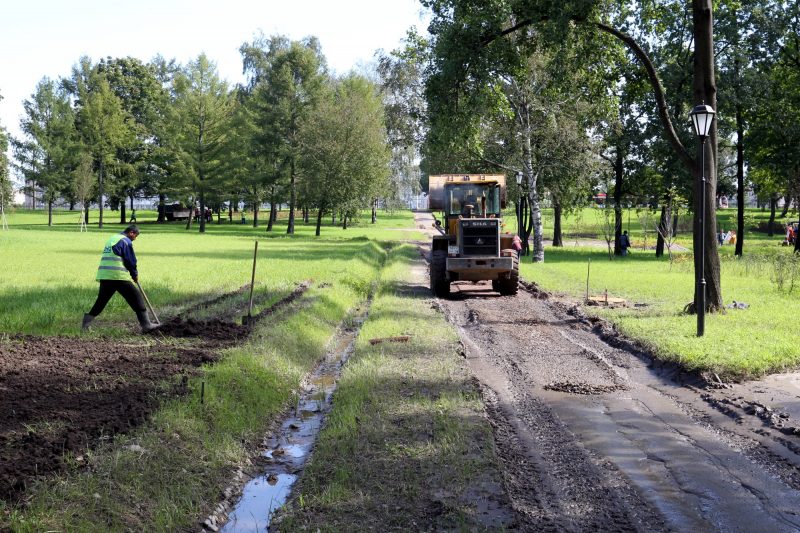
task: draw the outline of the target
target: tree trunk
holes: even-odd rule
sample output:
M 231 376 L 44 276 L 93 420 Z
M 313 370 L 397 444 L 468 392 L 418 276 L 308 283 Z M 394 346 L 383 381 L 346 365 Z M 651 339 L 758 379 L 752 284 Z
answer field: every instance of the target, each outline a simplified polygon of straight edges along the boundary
M 228 206 L 228 213 L 229 223 L 233 224 L 233 200 L 230 200 Z
M 89 203 L 88 201 L 84 203 L 84 223 L 87 224 L 89 223 L 89 215 L 90 201 Z
M 553 202 L 554 212 L 554 219 L 553 242 L 553 247 L 563 247 L 562 232 L 562 207 L 561 202 L 554 198 L 554 204 Z
M 668 197 L 662 205 L 661 214 L 658 227 L 659 229 L 657 237 L 656 251 L 655 253 L 656 257 L 662 257 L 664 252 L 665 244 L 665 237 L 669 228 L 670 213 L 668 207 L 669 201 Z
M 259 224 L 258 215 L 259 211 L 259 207 L 257 202 L 254 202 L 253 207 L 253 228 L 257 228 Z
M 271 232 L 277 219 L 276 200 L 276 188 L 274 184 L 270 190 L 270 208 L 267 232 Z
M 76 203 L 75 199 L 71 198 L 70 197 L 69 204 L 69 211 L 74 211 Z
M 52 199 L 48 199 L 47 203 L 48 209 L 48 226 L 52 227 L 53 223 L 53 201 Z
M 126 215 L 126 204 L 124 200 L 120 201 L 120 224 L 126 224 L 127 220 Z
M 709 311 L 719 311 L 723 309 L 723 302 L 720 279 L 720 262 L 715 236 L 717 232 L 716 222 L 717 146 L 717 120 L 714 120 L 706 143 L 697 142 L 696 162 L 694 167 L 695 181 L 694 192 L 696 209 L 694 215 L 694 251 L 695 271 L 697 276 L 702 268 L 707 287 L 706 306 Z M 704 103 L 717 110 L 713 34 L 713 23 L 712 0 L 692 0 L 693 10 L 693 29 L 695 46 L 694 63 L 693 88 L 695 104 Z M 704 220 L 701 207 L 703 192 L 705 192 Z M 704 160 L 703 169 L 696 163 Z M 705 182 L 700 178 L 705 176 Z
M 780 215 L 779 214 L 779 218 L 783 219 L 787 217 L 789 211 L 791 206 L 791 198 L 790 194 L 787 193 L 784 197 L 784 206 Z
M 345 230 L 348 228 L 348 213 L 347 215 L 346 213 L 342 215 L 342 229 Z
M 271 232 L 273 229 L 275 219 L 276 221 L 277 213 L 276 206 L 273 198 L 270 202 L 270 211 L 267 232 Z
M 194 210 L 195 198 L 191 198 L 191 200 L 189 203 L 189 211 L 190 211 L 185 228 L 187 230 L 191 229 L 191 225 L 193 218 Z
M 292 158 L 290 166 L 291 179 L 290 180 L 290 194 L 289 217 L 287 229 L 287 234 L 294 234 L 295 230 L 295 219 L 296 197 L 296 187 L 295 164 L 294 158 Z
M 777 203 L 778 199 L 777 195 L 773 195 L 770 199 L 769 204 L 770 202 L 770 215 L 768 223 L 768 236 L 773 238 L 774 234 L 774 224 L 776 216 Z
M 205 200 L 204 187 L 201 186 L 200 191 L 199 214 L 200 219 L 199 222 L 199 233 L 205 233 L 206 224 L 205 207 Z M 202 184 L 202 175 L 200 178 Z
M 163 223 L 166 221 L 165 214 L 165 195 L 162 193 L 159 194 L 159 203 L 157 223 Z
M 614 168 L 615 172 L 615 185 L 613 194 L 614 208 L 614 255 L 618 256 L 622 255 L 621 239 L 623 222 L 621 201 L 624 183 L 624 162 L 623 151 L 620 146 L 617 146 Z
M 537 177 L 533 172 L 533 165 L 531 145 L 531 134 L 529 126 L 524 133 L 523 146 L 523 164 L 524 178 L 528 184 L 528 201 L 530 205 L 530 214 L 533 233 L 533 262 L 544 262 L 544 251 L 542 229 L 542 222 L 537 183 Z
M 303 220 L 304 224 L 308 224 L 309 222 L 309 214 L 310 210 L 307 204 L 303 208 Z
M 736 248 L 735 252 L 736 256 L 741 257 L 744 250 L 744 118 L 742 114 L 741 79 L 739 73 L 741 61 L 737 52 L 734 64 L 734 76 L 736 80 Z M 739 45 L 737 31 L 737 49 Z
M 103 207 L 104 185 L 104 165 L 102 157 L 100 161 L 99 186 L 99 221 L 98 228 L 103 229 Z
M 320 236 L 321 230 L 321 222 L 323 215 L 324 210 L 324 206 L 320 206 L 317 217 L 315 234 L 316 236 Z
M 371 223 L 375 225 L 377 218 L 377 207 L 378 199 L 376 198 L 372 200 L 372 204 Z

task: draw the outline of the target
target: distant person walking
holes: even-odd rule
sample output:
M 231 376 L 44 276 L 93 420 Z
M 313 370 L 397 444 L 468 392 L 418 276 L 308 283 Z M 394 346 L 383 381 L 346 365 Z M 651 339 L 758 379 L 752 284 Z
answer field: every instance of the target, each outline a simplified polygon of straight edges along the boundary
M 133 224 L 131 223 L 137 222 L 136 211 L 137 210 L 133 209 L 131 211 L 131 216 L 129 222 L 129 223 Z
M 91 322 L 102 312 L 109 301 L 116 292 L 120 293 L 134 312 L 135 312 L 143 333 L 153 330 L 157 327 L 151 323 L 147 314 L 144 300 L 142 295 L 135 284 L 138 280 L 137 261 L 132 244 L 140 232 L 136 225 L 130 225 L 124 231 L 109 238 L 105 245 L 95 279 L 99 282 L 99 290 L 97 298 L 91 310 L 83 316 L 82 330 L 89 329 Z
M 621 252 L 623 256 L 628 255 L 628 249 L 632 246 L 627 231 L 624 231 L 620 238 L 620 246 Z

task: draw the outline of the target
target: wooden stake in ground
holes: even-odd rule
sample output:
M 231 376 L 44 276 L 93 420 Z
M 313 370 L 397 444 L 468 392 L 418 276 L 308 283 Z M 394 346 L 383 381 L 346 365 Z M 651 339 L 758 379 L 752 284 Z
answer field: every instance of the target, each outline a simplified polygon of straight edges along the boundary
M 588 302 L 589 298 L 589 284 L 590 276 L 591 256 L 588 260 L 587 269 L 586 291 L 586 299 Z
M 253 320 L 252 314 L 253 296 L 254 284 L 256 268 L 257 260 L 258 241 L 255 241 L 252 271 L 249 302 L 248 309 L 248 314 L 242 318 L 242 325 L 249 325 Z

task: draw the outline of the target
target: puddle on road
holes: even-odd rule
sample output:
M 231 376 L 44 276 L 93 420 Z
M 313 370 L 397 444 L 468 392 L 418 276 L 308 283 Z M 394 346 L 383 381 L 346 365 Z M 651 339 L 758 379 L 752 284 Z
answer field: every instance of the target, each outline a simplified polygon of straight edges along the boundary
M 291 415 L 282 422 L 279 432 L 265 441 L 265 450 L 262 454 L 266 464 L 258 476 L 252 479 L 245 485 L 241 498 L 233 510 L 227 514 L 227 521 L 220 531 L 228 533 L 261 532 L 269 530 L 270 521 L 275 511 L 285 503 L 289 496 L 292 488 L 308 458 L 325 417 L 332 407 L 332 396 L 343 366 L 351 354 L 361 326 L 367 315 L 365 311 L 354 320 L 354 325 L 342 331 L 336 340 L 334 348 L 311 375 Z

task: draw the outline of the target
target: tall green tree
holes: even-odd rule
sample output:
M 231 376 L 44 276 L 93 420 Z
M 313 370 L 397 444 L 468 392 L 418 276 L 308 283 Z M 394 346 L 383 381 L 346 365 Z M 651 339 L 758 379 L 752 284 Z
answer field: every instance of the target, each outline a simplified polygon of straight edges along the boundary
M 326 211 L 341 212 L 344 225 L 358 210 L 367 206 L 380 189 L 386 185 L 389 174 L 390 149 L 387 143 L 383 105 L 377 87 L 362 76 L 351 74 L 336 82 L 328 95 L 319 101 L 319 112 L 309 115 L 303 120 L 299 138 L 303 156 L 300 161 L 304 173 L 310 181 L 309 193 L 317 209 L 316 236 L 320 235 L 322 218 Z
M 99 220 L 98 227 L 102 228 L 106 189 L 109 184 L 114 188 L 113 178 L 123 173 L 126 163 L 120 159 L 120 153 L 135 142 L 132 117 L 124 109 L 120 100 L 114 93 L 105 75 L 94 71 L 89 58 L 83 58 L 73 69 L 72 79 L 68 81 L 67 85 L 76 97 L 75 103 L 77 109 L 76 124 L 86 151 L 91 155 L 98 173 L 98 190 Z
M 382 195 L 386 202 L 395 203 L 405 194 L 419 194 L 421 188 L 419 162 L 421 155 L 421 148 L 427 128 L 424 73 L 430 50 L 428 40 L 419 35 L 415 29 L 411 29 L 407 34 L 402 46 L 388 54 L 379 54 L 377 62 L 377 72 L 384 102 L 388 140 L 392 151 L 391 174 L 389 187 Z
M 262 38 L 242 46 L 245 72 L 250 75 L 250 84 L 257 111 L 256 123 L 259 130 L 259 136 L 266 152 L 274 154 L 277 159 L 276 168 L 285 169 L 285 174 L 288 178 L 289 200 L 289 217 L 286 233 L 293 234 L 295 230 L 295 211 L 297 207 L 297 183 L 299 178 L 301 150 L 299 142 L 300 124 L 314 113 L 327 80 L 326 65 L 318 40 L 312 37 L 299 41 L 291 41 L 281 36 L 274 36 L 268 39 Z
M 10 178 L 8 154 L 9 145 L 7 132 L 4 126 L 0 122 L 0 206 L 4 210 L 10 206 L 13 200 L 13 186 Z M 0 95 L 0 100 L 2 100 L 2 95 Z
M 75 126 L 75 117 L 68 94 L 57 82 L 45 77 L 37 85 L 35 93 L 23 103 L 25 115 L 21 120 L 20 127 L 24 137 L 12 141 L 17 168 L 26 182 L 31 184 L 31 193 L 40 192 L 48 207 L 48 225 L 52 225 L 52 214 L 54 202 L 63 195 L 70 182 L 70 173 L 76 165 L 77 141 Z
M 120 200 L 120 222 L 125 224 L 126 218 L 125 199 L 130 197 L 131 203 L 137 191 L 152 191 L 153 153 L 159 146 L 158 131 L 160 122 L 163 118 L 163 107 L 167 92 L 156 76 L 156 67 L 131 57 L 121 58 L 109 57 L 101 60 L 95 67 L 95 71 L 107 79 L 112 90 L 120 101 L 124 110 L 132 119 L 129 123 L 134 137 L 130 144 L 120 149 L 118 158 L 121 163 L 112 195 Z
M 195 61 L 190 62 L 185 71 L 175 78 L 175 123 L 178 128 L 175 147 L 183 164 L 182 169 L 186 185 L 193 198 L 199 199 L 200 219 L 199 228 L 200 234 L 205 232 L 206 220 L 205 216 L 206 196 L 209 191 L 216 192 L 219 187 L 223 168 L 224 150 L 234 108 L 234 101 L 226 83 L 219 78 L 215 64 L 209 60 L 205 54 L 201 54 Z

